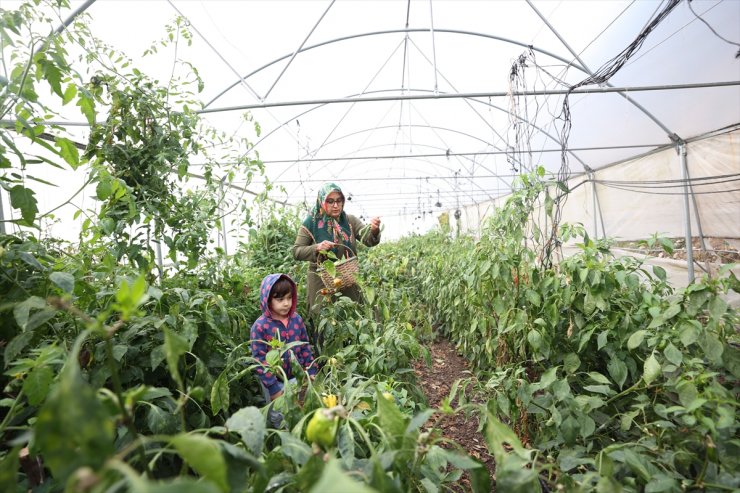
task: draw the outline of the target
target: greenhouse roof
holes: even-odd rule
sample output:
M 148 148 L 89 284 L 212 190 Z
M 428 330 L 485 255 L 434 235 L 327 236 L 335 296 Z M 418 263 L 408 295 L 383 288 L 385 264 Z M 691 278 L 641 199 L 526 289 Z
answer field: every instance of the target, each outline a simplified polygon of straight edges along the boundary
M 72 2 L 72 8 L 89 16 L 91 30 L 100 39 L 131 57 L 139 68 L 165 83 L 182 61 L 193 63 L 204 83 L 201 114 L 214 127 L 249 139 L 266 167 L 266 177 L 285 189 L 271 192 L 273 198 L 290 204 L 311 203 L 321 182 L 337 181 L 353 199 L 352 210 L 363 217 L 425 214 L 488 200 L 508 193 L 514 176 L 542 164 L 548 172 L 580 173 L 637 156 L 740 122 L 740 2 L 734 1 L 433 1 L 194 1 L 190 0 L 108 1 Z M 179 31 L 164 29 L 180 16 L 192 37 L 157 51 L 157 41 Z M 260 178 L 244 186 L 257 194 L 263 190 Z M 58 15 L 61 22 L 76 15 L 66 10 Z M 250 119 L 260 125 L 258 136 Z M 5 1 L 4 9 L 18 2 Z

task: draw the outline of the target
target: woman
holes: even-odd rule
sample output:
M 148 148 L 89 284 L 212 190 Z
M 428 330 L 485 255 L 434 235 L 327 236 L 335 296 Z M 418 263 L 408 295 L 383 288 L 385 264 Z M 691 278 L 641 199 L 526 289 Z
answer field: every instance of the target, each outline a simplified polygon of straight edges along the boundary
M 319 292 L 324 287 L 320 276 L 317 272 L 317 267 L 326 257 L 319 252 L 331 251 L 339 258 L 350 257 L 357 253 L 357 237 L 367 246 L 377 245 L 380 240 L 380 219 L 376 217 L 372 219 L 368 228 L 356 217 L 344 212 L 345 198 L 339 186 L 333 183 L 327 183 L 322 186 L 318 193 L 317 201 L 308 217 L 304 220 L 299 230 L 293 249 L 293 255 L 296 260 L 310 261 L 307 286 L 309 318 L 315 318 L 320 311 L 322 299 Z M 356 301 L 360 299 L 360 289 L 356 286 L 341 288 L 342 294 Z

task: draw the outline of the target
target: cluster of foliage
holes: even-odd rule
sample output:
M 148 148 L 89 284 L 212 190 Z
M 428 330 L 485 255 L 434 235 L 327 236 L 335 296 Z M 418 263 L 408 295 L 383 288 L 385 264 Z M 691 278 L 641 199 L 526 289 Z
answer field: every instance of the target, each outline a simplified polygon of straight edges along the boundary
M 298 384 L 266 407 L 248 345 L 248 329 L 259 313 L 257 294 L 260 281 L 268 272 L 286 272 L 303 286 L 306 266 L 293 261 L 290 252 L 299 217 L 273 209 L 255 219 L 243 208 L 249 239 L 229 255 L 210 244 L 226 209 L 244 207 L 224 199 L 223 189 L 237 178 L 248 182 L 263 166 L 247 156 L 250 143 L 221 136 L 203 124 L 194 110 L 202 83 L 191 66 L 163 86 L 134 69 L 127 58 L 94 39 L 83 16 L 62 32 L 53 31 L 44 11 L 69 8 L 65 0 L 35 1 L 0 14 L 4 74 L 0 78 L 0 117 L 13 117 L 14 127 L 0 129 L 0 183 L 27 232 L 0 236 L 0 330 L 3 398 L 0 402 L 0 489 L 60 491 L 324 491 L 328 485 L 347 491 L 435 491 L 452 486 L 466 470 L 476 491 L 490 491 L 486 469 L 439 435 L 433 415 L 456 412 L 446 402 L 440 410 L 426 409 L 410 368 L 412 360 L 429 357 L 421 343 L 434 335 L 427 312 L 478 368 L 477 391 L 490 395 L 486 407 L 478 407 L 487 442 L 496 459 L 499 491 L 537 491 L 541 486 L 578 491 L 636 491 L 728 490 L 739 487 L 737 313 L 723 301 L 723 293 L 740 289 L 732 273 L 673 290 L 661 268 L 648 269 L 637 259 L 611 257 L 606 241 L 592 241 L 580 226 L 562 226 L 559 240 L 579 239 L 581 253 L 551 265 L 552 235 L 540 233 L 533 218 L 553 217 L 552 185 L 530 175 L 477 239 L 433 234 L 362 252 L 364 306 L 334 295 L 314 324 L 325 339 L 322 369 L 314 382 L 298 371 Z M 39 213 L 34 187 L 48 166 L 87 172 L 86 186 L 95 187 L 96 208 L 76 212 L 83 217 L 80 243 L 75 247 L 29 234 L 54 212 Z M 90 141 L 80 147 L 54 119 L 75 111 L 91 125 Z M 165 39 L 148 50 L 175 49 L 192 39 L 185 22 L 178 18 Z M 161 241 L 171 264 L 155 275 L 156 241 Z M 188 182 L 193 155 L 203 163 L 200 187 Z M 231 156 L 235 166 L 224 169 L 210 155 Z M 281 426 L 267 419 L 273 409 L 282 412 Z M 85 50 L 73 63 L 69 47 Z M 272 357 L 291 348 L 276 343 Z M 476 387 L 469 381 L 452 392 Z M 53 103 L 39 95 L 48 90 Z
M 478 368 L 479 390 L 489 395 L 488 412 L 482 414 L 490 447 L 497 460 L 497 486 L 504 491 L 538 491 L 541 483 L 571 491 L 718 491 L 738 489 L 740 473 L 737 411 L 740 364 L 737 329 L 740 318 L 723 297 L 729 290 L 740 291 L 740 282 L 726 267 L 719 278 L 706 278 L 677 291 L 667 284 L 665 271 L 657 266 L 650 268 L 636 258 L 611 256 L 607 241 L 590 239 L 581 226 L 562 225 L 559 241 L 576 240 L 580 252 L 547 268 L 538 256 L 543 236 L 532 225 L 539 213 L 552 213 L 546 193 L 556 185 L 539 181 L 537 176 L 524 176 L 520 188 L 491 219 L 479 238 L 452 238 L 440 233 L 407 239 L 374 252 L 382 256 L 378 263 L 389 263 L 407 274 L 396 279 L 431 311 L 437 325 Z
M 319 360 L 324 367 L 314 382 L 298 371 L 299 383 L 267 407 L 249 349 L 249 327 L 259 314 L 258 287 L 266 273 L 285 272 L 304 285 L 306 266 L 293 261 L 290 250 L 298 224 L 298 216 L 269 207 L 257 213 L 243 209 L 250 237 L 229 256 L 211 240 L 225 209 L 242 207 L 223 200 L 223 189 L 235 179 L 246 181 L 261 170 L 261 162 L 245 158 L 249 143 L 225 138 L 205 126 L 194 111 L 202 84 L 193 67 L 163 86 L 136 70 L 126 57 L 93 38 L 83 15 L 62 32 L 54 32 L 45 13 L 69 9 L 65 0 L 31 2 L 14 11 L 1 11 L 0 38 L 3 44 L 2 117 L 14 116 L 15 128 L 0 128 L 0 180 L 20 218 L 11 222 L 30 228 L 0 238 L 0 330 L 3 397 L 0 401 L 0 491 L 112 491 L 160 492 L 327 491 L 327 485 L 346 491 L 435 491 L 469 471 L 478 491 L 489 491 L 487 471 L 452 444 L 443 444 L 412 378 L 411 361 L 426 355 L 415 335 L 411 319 L 395 319 L 391 313 L 411 313 L 408 298 L 391 296 L 372 275 L 364 282 L 370 303 L 361 306 L 340 297 L 326 306 L 316 325 L 325 337 L 327 351 Z M 51 166 L 86 173 L 85 187 L 95 188 L 96 207 L 76 212 L 81 221 L 80 243 L 74 246 L 49 238 L 41 241 L 33 234 L 52 213 L 39 213 L 34 181 L 50 184 L 28 173 L 31 167 Z M 89 141 L 83 146 L 52 121 L 64 112 L 84 116 L 91 128 Z M 187 24 L 178 18 L 165 39 L 148 50 L 152 54 L 191 40 Z M 202 185 L 186 183 L 195 156 L 203 163 Z M 170 265 L 159 269 L 153 241 L 161 241 Z M 233 156 L 234 167 L 222 169 L 211 156 Z M 272 409 L 282 412 L 282 424 L 267 419 Z M 52 104 L 38 94 L 45 84 L 50 87 Z M 69 48 L 85 51 L 73 64 Z M 290 348 L 276 344 L 275 354 Z M 44 35 L 33 34 L 39 24 Z

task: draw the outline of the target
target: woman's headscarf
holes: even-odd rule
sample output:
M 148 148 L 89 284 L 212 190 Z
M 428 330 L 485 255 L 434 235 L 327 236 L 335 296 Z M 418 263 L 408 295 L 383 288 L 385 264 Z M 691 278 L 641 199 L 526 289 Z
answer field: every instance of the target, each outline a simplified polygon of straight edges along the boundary
M 325 201 L 327 196 L 333 192 L 338 192 L 344 200 L 345 198 L 339 186 L 333 183 L 327 183 L 322 186 L 318 192 L 317 200 L 311 212 L 302 223 L 303 227 L 312 235 L 315 243 L 319 243 L 326 240 L 349 247 L 349 250 L 345 249 L 351 257 L 352 253 L 354 234 L 348 221 L 346 213 L 342 211 L 337 219 L 332 218 L 328 213 Z M 336 255 L 338 253 L 336 248 L 333 249 Z

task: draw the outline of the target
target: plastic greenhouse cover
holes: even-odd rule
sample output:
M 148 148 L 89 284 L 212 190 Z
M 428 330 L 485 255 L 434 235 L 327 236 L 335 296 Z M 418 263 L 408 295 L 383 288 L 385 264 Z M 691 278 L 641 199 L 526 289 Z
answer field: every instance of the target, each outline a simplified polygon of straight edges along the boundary
M 273 1 L 100 1 L 71 3 L 72 9 L 83 7 L 95 36 L 128 54 L 137 66 L 162 83 L 169 79 L 178 60 L 193 63 L 204 82 L 203 115 L 214 127 L 250 139 L 266 166 L 266 176 L 286 189 L 273 197 L 296 205 L 314 200 L 316 188 L 325 181 L 338 181 L 353 198 L 352 212 L 364 216 L 397 217 L 396 233 L 434 223 L 434 213 L 492 199 L 508 192 L 514 175 L 540 164 L 554 174 L 562 167 L 561 148 L 567 144 L 569 170 L 576 174 L 633 157 L 740 122 L 740 61 L 737 56 L 740 39 L 740 1 L 682 1 L 647 35 L 628 60 L 605 84 L 583 86 L 594 92 L 570 94 L 570 134 L 563 140 L 563 92 L 620 55 L 670 2 L 652 1 L 390 1 L 329 0 Z M 191 47 L 182 42 L 148 57 L 141 54 L 166 35 L 165 27 L 178 17 L 185 19 L 193 36 Z M 245 119 L 246 112 L 261 125 L 260 137 Z M 56 204 L 65 192 L 55 191 L 47 206 Z M 261 179 L 247 185 L 250 190 L 261 192 Z M 20 2 L 4 0 L 0 8 L 11 9 Z M 86 128 L 76 130 L 84 143 Z M 63 10 L 60 21 L 71 14 Z

